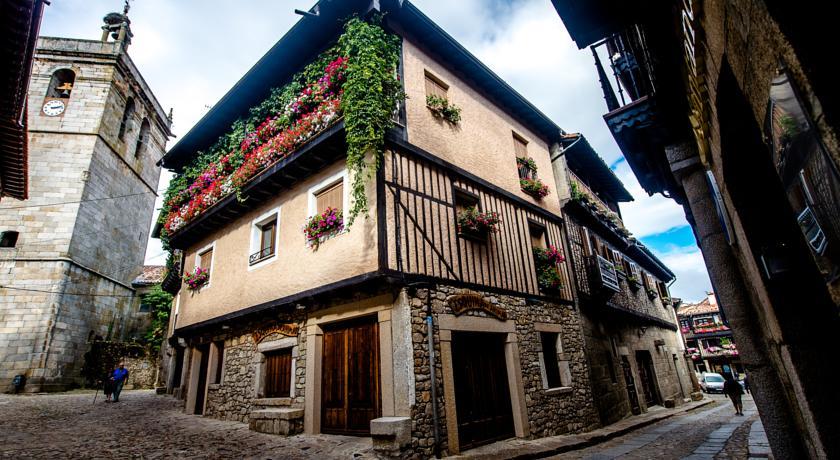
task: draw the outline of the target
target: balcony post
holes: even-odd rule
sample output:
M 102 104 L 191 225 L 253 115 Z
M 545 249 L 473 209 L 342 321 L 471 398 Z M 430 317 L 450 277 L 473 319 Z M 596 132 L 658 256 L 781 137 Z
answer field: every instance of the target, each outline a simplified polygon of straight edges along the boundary
M 590 47 L 592 52 L 604 96 L 609 112 L 617 109 L 620 107 L 617 99 L 598 55 L 595 45 Z

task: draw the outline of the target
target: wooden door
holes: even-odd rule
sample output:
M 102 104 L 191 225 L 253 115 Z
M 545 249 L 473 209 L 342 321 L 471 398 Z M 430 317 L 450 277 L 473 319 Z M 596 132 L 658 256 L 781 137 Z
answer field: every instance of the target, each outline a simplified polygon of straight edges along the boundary
M 641 410 L 638 397 L 635 386 L 635 380 L 633 376 L 632 369 L 628 357 L 625 355 L 621 355 L 621 361 L 622 369 L 626 385 L 631 411 L 634 415 L 640 414 Z
M 331 433 L 355 435 L 368 435 L 370 431 L 370 420 L 380 417 L 379 333 L 375 316 L 324 327 L 323 344 L 321 431 L 325 433 Z
M 636 357 L 642 388 L 646 403 L 648 407 L 659 404 L 658 394 L 655 387 L 655 375 L 650 354 L 646 351 L 636 351 Z
M 504 344 L 505 334 L 462 332 L 455 332 L 452 336 L 452 353 L 456 406 L 460 446 L 462 450 L 514 436 L 513 416 L 505 358 Z
M 292 348 L 287 348 L 266 353 L 265 372 L 265 388 L 264 393 L 266 398 L 288 398 L 291 394 L 292 366 Z
M 200 361 L 197 390 L 195 404 L 194 414 L 199 415 L 203 415 L 204 411 L 205 399 L 207 388 L 208 367 L 209 361 L 209 353 L 210 349 L 209 344 L 198 346 L 197 350 L 201 354 Z

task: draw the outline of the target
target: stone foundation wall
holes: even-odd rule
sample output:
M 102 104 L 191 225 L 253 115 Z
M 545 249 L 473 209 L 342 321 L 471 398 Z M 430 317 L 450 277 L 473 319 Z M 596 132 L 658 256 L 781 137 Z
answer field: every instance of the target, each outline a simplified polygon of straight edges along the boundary
M 684 398 L 690 397 L 692 385 L 686 362 L 675 331 L 655 326 L 646 326 L 643 334 L 639 325 L 610 321 L 600 318 L 585 309 L 582 316 L 585 340 L 593 391 L 598 410 L 603 424 L 613 423 L 631 414 L 629 398 L 621 365 L 621 356 L 626 355 L 630 363 L 640 406 L 643 412 L 647 410 L 639 375 L 636 351 L 644 350 L 650 353 L 656 378 L 656 387 L 663 402 L 672 401 L 677 406 L 682 404 Z M 613 383 L 609 370 L 610 356 L 616 379 Z M 664 340 L 664 345 L 656 346 L 656 340 Z
M 222 379 L 221 383 L 214 383 L 209 380 L 205 410 L 205 415 L 220 419 L 247 423 L 257 397 L 257 379 L 261 356 L 253 337 L 252 333 L 259 329 L 275 324 L 297 323 L 301 332 L 297 337 L 298 355 L 295 362 L 294 397 L 290 401 L 291 406 L 302 407 L 304 402 L 305 369 L 306 363 L 305 355 L 306 337 L 302 332 L 305 321 L 304 313 L 291 314 L 279 315 L 269 320 L 255 321 L 244 324 L 228 333 L 203 337 L 202 340 L 215 342 L 224 341 L 224 350 Z M 275 333 L 266 337 L 263 342 L 284 338 L 284 336 Z
M 126 389 L 151 389 L 155 387 L 156 380 L 158 376 L 158 367 L 159 363 L 156 355 L 134 358 L 124 358 L 125 367 L 129 370 L 129 377 L 126 383 Z
M 485 300 L 505 310 L 509 318 L 515 322 L 529 428 L 531 438 L 586 431 L 597 427 L 599 423 L 589 384 L 589 374 L 585 357 L 583 336 L 577 311 L 573 307 L 509 296 L 480 293 Z M 463 293 L 464 290 L 440 284 L 433 289 L 408 290 L 407 295 L 410 302 L 416 388 L 415 401 L 412 410 L 412 437 L 410 450 L 420 457 L 433 456 L 434 437 L 431 398 L 430 365 L 427 346 L 425 304 L 430 301 L 435 321 L 434 331 L 436 378 L 441 449 L 447 451 L 446 413 L 443 383 L 443 373 L 440 351 L 440 333 L 437 317 L 442 314 L 454 314 L 446 301 L 452 295 Z M 544 392 L 539 356 L 542 350 L 539 333 L 534 329 L 535 321 L 562 325 L 561 339 L 564 353 L 568 356 L 572 376 L 571 391 L 549 395 Z M 491 317 L 484 312 L 470 311 L 462 315 Z

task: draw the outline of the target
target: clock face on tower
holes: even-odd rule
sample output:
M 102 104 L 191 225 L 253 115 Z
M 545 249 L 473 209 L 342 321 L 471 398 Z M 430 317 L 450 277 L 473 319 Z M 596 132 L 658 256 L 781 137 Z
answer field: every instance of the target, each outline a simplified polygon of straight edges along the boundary
M 57 116 L 63 113 L 65 109 L 65 102 L 59 99 L 52 99 L 45 102 L 42 109 L 43 113 L 48 116 Z

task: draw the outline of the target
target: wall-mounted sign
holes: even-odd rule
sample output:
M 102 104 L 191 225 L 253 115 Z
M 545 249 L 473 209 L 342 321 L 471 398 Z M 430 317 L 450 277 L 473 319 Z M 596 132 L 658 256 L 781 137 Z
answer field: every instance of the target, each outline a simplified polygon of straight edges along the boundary
M 288 324 L 281 324 L 260 329 L 252 333 L 252 337 L 256 345 L 259 344 L 267 337 L 273 334 L 278 334 L 291 337 L 297 336 L 299 331 L 299 327 L 297 323 L 292 323 Z
M 450 296 L 447 300 L 447 304 L 451 309 L 455 315 L 460 315 L 468 311 L 482 311 L 498 319 L 503 320 L 507 320 L 507 314 L 505 310 L 499 306 L 491 303 L 478 294 L 467 293 Z

